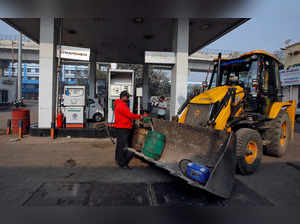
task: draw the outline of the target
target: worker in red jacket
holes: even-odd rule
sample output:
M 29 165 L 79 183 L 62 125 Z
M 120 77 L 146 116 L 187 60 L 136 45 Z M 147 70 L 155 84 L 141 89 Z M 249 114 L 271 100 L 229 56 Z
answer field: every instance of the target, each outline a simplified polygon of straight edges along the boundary
M 134 154 L 127 149 L 130 145 L 131 136 L 132 132 L 132 120 L 141 119 L 143 119 L 141 115 L 131 113 L 128 105 L 130 96 L 128 92 L 126 91 L 122 91 L 120 95 L 120 99 L 118 99 L 114 102 L 115 108 L 115 121 L 114 126 L 116 130 L 117 141 L 115 158 L 117 163 L 120 167 L 130 169 L 128 165 L 133 156 L 133 155 Z

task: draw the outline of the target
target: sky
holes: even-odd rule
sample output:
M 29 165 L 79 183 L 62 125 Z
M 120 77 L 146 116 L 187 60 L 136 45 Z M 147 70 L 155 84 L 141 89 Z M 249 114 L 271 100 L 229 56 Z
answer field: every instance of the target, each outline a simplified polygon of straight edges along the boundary
M 11 27 L 2 21 L 0 21 L 0 35 L 15 35 L 17 34 L 16 30 Z
M 298 42 L 300 41 L 300 23 L 299 25 L 300 17 L 300 0 L 274 0 L 256 1 L 254 0 L 248 8 L 249 11 L 245 12 L 246 15 L 254 15 L 250 20 L 239 27 L 208 46 L 205 48 L 239 51 L 250 51 L 256 49 L 260 49 L 270 51 L 278 50 L 285 45 L 284 40 L 292 39 L 291 43 Z

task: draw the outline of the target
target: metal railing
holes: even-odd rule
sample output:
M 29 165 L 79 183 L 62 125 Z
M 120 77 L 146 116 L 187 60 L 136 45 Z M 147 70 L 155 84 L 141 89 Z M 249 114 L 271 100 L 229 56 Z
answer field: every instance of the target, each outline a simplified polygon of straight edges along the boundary
M 215 49 L 211 49 L 207 48 L 209 49 L 203 49 L 197 52 L 200 52 L 198 53 L 211 54 L 216 54 L 221 53 L 225 55 L 238 54 L 242 54 L 247 52 L 245 51 L 237 51 L 229 50 Z M 285 54 L 285 52 L 281 50 L 276 50 L 269 52 L 277 56 L 280 60 L 284 60 Z
M 18 41 L 19 37 L 18 35 L 12 35 L 0 34 L 0 40 L 9 40 Z M 23 41 L 28 42 L 32 42 L 32 40 L 31 40 L 27 37 L 23 35 L 22 38 Z
M 235 53 L 239 53 L 241 54 L 246 52 L 238 51 L 229 50 L 219 49 L 213 49 L 205 48 L 207 49 L 202 49 L 199 51 L 198 52 L 206 54 L 216 54 L 221 53 L 227 55 Z
M 218 53 L 222 53 L 223 55 L 240 54 L 247 53 L 244 51 L 236 51 L 232 50 L 218 49 L 217 49 L 206 48 L 202 49 L 195 53 L 209 54 L 213 54 L 217 55 Z M 17 35 L 12 35 L 0 34 L 0 40 L 7 40 L 18 41 L 19 36 Z M 271 52 L 282 60 L 284 60 L 284 52 L 279 50 L 278 50 Z M 22 40 L 26 42 L 33 42 L 32 40 L 27 37 L 23 35 Z
M 276 50 L 278 51 L 273 51 L 273 54 L 277 56 L 281 61 L 282 62 L 284 62 L 285 56 L 285 52 L 281 50 Z

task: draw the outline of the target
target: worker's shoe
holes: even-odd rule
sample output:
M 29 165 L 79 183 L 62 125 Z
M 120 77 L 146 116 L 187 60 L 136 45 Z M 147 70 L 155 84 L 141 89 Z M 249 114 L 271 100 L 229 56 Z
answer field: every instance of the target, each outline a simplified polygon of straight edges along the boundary
M 128 169 L 131 170 L 132 168 L 130 166 L 126 165 L 121 167 L 124 169 Z

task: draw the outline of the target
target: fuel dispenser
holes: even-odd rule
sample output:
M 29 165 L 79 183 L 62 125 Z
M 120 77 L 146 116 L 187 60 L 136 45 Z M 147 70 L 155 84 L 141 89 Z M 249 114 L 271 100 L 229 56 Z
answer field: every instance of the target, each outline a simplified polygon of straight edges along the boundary
M 120 93 L 125 90 L 131 95 L 129 101 L 129 107 L 132 113 L 133 112 L 134 96 L 134 72 L 133 70 L 115 69 L 110 69 L 108 75 L 108 113 L 107 117 L 110 124 L 114 123 L 114 101 L 120 97 Z
M 82 85 L 65 85 L 64 88 L 63 104 L 64 106 L 63 111 L 64 109 L 64 114 L 66 121 L 66 128 L 83 128 L 86 121 L 85 114 L 85 107 L 87 103 L 87 95 L 86 86 Z

